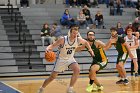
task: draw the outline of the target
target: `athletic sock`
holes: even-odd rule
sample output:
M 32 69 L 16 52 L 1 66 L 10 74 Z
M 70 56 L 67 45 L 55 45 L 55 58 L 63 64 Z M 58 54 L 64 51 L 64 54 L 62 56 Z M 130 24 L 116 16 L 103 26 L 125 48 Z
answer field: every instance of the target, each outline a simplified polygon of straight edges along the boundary
M 89 84 L 92 85 L 94 81 L 95 80 L 91 80 L 91 78 Z

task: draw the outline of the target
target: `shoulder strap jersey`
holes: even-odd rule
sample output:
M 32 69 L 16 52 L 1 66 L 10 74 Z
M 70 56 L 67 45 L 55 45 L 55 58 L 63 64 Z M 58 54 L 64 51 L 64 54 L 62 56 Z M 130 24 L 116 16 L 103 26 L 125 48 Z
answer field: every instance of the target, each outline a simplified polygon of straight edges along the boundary
M 78 46 L 78 41 L 76 37 L 74 41 L 75 42 L 70 42 L 69 38 L 67 37 L 69 36 L 64 36 L 64 43 L 63 47 L 60 48 L 59 53 L 59 59 L 68 59 L 73 57 L 76 49 Z

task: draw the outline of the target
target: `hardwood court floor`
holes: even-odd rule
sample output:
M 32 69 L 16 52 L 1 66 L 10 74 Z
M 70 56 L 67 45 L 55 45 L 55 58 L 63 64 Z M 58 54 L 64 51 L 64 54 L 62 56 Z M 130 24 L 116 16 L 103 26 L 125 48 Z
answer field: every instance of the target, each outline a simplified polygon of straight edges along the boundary
M 118 79 L 119 78 L 114 75 L 112 76 L 107 76 L 99 75 L 98 78 L 101 83 L 102 81 L 103 87 L 104 85 L 104 90 L 100 92 L 92 92 L 95 93 L 140 93 L 140 77 L 135 78 L 134 76 L 128 76 L 128 78 L 130 82 L 127 86 L 121 85 L 116 85 L 115 83 Z M 48 76 L 41 76 L 39 77 L 26 77 L 10 78 L 1 78 L 0 80 L 5 83 L 23 92 L 24 93 L 37 93 L 38 88 L 40 87 L 44 80 Z M 51 83 L 45 88 L 45 92 L 43 93 L 66 93 L 67 85 L 68 87 L 70 79 L 69 77 L 71 76 L 59 76 L 58 78 Z M 76 93 L 88 93 L 85 90 L 85 89 L 87 85 L 89 80 L 87 75 L 85 76 L 80 76 L 80 77 L 75 85 L 74 90 L 75 88 Z

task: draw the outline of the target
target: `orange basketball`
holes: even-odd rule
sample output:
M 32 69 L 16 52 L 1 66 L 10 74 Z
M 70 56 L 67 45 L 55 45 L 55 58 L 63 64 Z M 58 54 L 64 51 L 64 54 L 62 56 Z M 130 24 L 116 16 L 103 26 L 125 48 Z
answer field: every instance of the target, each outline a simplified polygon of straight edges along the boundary
M 45 52 L 45 57 L 46 61 L 50 62 L 54 62 L 56 60 L 56 56 L 55 52 L 49 51 L 50 52 Z

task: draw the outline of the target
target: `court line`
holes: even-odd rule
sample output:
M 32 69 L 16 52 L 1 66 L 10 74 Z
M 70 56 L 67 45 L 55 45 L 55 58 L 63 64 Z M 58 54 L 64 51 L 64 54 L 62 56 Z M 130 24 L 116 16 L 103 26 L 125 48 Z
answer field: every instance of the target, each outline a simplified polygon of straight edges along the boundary
M 20 93 L 25 93 L 17 89 L 10 85 L 3 82 L 0 82 L 11 88 L 19 92 Z

